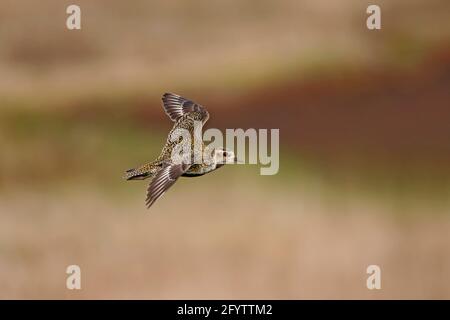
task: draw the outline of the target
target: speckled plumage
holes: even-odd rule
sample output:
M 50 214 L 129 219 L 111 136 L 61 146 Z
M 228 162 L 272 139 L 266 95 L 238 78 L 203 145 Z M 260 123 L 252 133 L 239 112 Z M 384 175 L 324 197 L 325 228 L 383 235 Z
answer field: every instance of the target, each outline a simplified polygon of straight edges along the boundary
M 171 120 L 175 122 L 169 134 L 166 142 L 159 156 L 154 161 L 126 171 L 124 177 L 127 180 L 140 180 L 152 178 L 148 188 L 146 202 L 148 208 L 171 187 L 180 176 L 191 177 L 200 176 L 215 170 L 224 164 L 223 159 L 234 158 L 234 154 L 230 151 L 226 151 L 222 149 L 214 150 L 214 157 L 209 161 L 204 161 L 198 164 L 174 163 L 171 158 L 174 147 L 182 140 L 171 141 L 170 137 L 178 130 L 183 129 L 187 130 L 191 136 L 191 157 L 202 154 L 205 147 L 201 137 L 201 131 L 194 130 L 194 124 L 197 120 L 203 126 L 209 118 L 209 114 L 204 107 L 192 101 L 171 93 L 165 93 L 162 98 L 164 110 Z M 195 139 L 202 142 L 197 144 L 194 143 Z M 217 160 L 216 154 L 223 161 Z

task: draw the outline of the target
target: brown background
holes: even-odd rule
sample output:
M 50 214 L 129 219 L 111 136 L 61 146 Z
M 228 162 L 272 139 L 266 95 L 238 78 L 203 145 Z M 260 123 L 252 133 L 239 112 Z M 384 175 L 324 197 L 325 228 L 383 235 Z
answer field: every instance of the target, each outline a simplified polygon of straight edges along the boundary
M 353 0 L 335 2 L 286 0 L 232 1 L 76 1 L 82 12 L 82 30 L 68 31 L 65 26 L 67 1 L 1 1 L 0 6 L 0 298 L 124 299 L 181 298 L 362 298 L 450 298 L 450 167 L 450 106 L 450 25 L 448 0 L 377 1 L 382 11 L 382 30 L 369 32 L 365 25 L 367 2 Z M 144 205 L 146 182 L 126 182 L 121 179 L 123 170 L 156 158 L 171 124 L 160 107 L 160 96 L 167 91 L 177 92 L 206 106 L 212 116 L 207 127 L 230 128 L 280 128 L 280 172 L 274 176 L 260 176 L 258 165 L 231 166 L 197 179 L 182 179 L 147 212 Z M 74 263 L 82 269 L 82 291 L 67 291 L 65 268 Z M 366 289 L 366 267 L 372 263 L 382 267 L 382 290 Z

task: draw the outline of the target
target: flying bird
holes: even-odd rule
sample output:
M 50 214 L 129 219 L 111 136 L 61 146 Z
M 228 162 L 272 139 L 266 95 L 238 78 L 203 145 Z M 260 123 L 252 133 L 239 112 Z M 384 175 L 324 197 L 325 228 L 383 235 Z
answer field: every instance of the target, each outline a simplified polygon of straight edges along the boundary
M 172 141 L 171 136 L 178 130 L 183 129 L 189 132 L 191 140 L 190 157 L 192 159 L 199 154 L 203 154 L 205 146 L 198 131 L 194 129 L 194 123 L 199 123 L 202 128 L 209 118 L 209 113 L 203 106 L 173 93 L 165 93 L 162 97 L 163 107 L 165 112 L 174 123 L 173 127 L 169 134 L 166 142 L 159 156 L 153 161 L 136 168 L 130 169 L 125 172 L 124 179 L 129 180 L 140 180 L 151 178 L 151 181 L 147 189 L 146 204 L 148 208 L 170 188 L 177 180 L 180 176 L 187 177 L 194 177 L 203 175 L 211 172 L 219 168 L 228 163 L 237 163 L 237 159 L 232 151 L 221 148 L 216 148 L 212 150 L 211 157 L 201 157 L 201 163 L 196 163 L 192 161 L 174 161 L 172 158 L 172 152 L 176 145 L 181 141 Z M 194 143 L 194 139 L 200 139 L 201 143 Z

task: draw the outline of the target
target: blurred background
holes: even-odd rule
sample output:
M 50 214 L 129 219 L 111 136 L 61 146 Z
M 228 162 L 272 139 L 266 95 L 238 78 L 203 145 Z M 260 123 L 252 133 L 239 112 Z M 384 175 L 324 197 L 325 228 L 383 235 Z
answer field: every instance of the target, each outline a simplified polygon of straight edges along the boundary
M 450 298 L 450 3 L 444 0 L 348 1 L 302 0 L 88 1 L 0 1 L 0 298 L 123 299 L 187 299 L 206 298 L 335 299 Z M 182 179 L 148 211 L 144 204 L 147 181 L 122 181 L 123 171 L 157 157 L 172 124 L 162 110 L 160 98 L 165 91 L 178 93 L 208 107 L 211 117 L 206 127 L 229 128 L 280 128 L 280 172 L 274 176 L 261 176 L 257 165 L 228 166 L 198 179 Z M 82 290 L 66 290 L 66 267 L 74 263 L 82 267 Z M 371 31 L 366 28 L 366 8 L 370 3 L 381 6 L 382 30 Z M 81 30 L 66 30 L 66 7 L 72 3 L 81 6 Z M 381 266 L 382 290 L 366 289 L 366 267 L 372 264 Z

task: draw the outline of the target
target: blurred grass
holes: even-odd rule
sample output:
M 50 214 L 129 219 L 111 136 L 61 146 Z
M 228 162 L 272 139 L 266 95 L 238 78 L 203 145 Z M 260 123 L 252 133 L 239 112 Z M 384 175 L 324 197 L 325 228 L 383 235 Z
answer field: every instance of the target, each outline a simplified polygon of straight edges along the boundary
M 0 4 L 3 18 L 0 22 L 0 69 L 3 76 L 0 80 L 0 100 L 9 99 L 25 107 L 58 108 L 68 100 L 98 96 L 109 97 L 113 100 L 135 95 L 158 98 L 160 93 L 168 88 L 179 89 L 219 91 L 224 94 L 273 83 L 285 77 L 306 77 L 328 68 L 359 68 L 369 65 L 397 68 L 403 65 L 413 66 L 428 49 L 449 41 L 449 23 L 444 13 L 448 7 L 447 2 L 441 0 L 425 1 L 383 1 L 379 3 L 383 8 L 383 24 L 389 32 L 371 32 L 364 28 L 366 1 L 343 0 L 337 5 L 323 1 L 307 1 L 285 0 L 274 3 L 269 0 L 256 6 L 251 0 L 227 3 L 223 2 L 197 1 L 188 5 L 179 0 L 168 3 L 157 1 L 136 1 L 130 8 L 117 1 L 93 3 L 83 0 L 78 3 L 84 9 L 83 28 L 80 32 L 66 32 L 63 13 L 70 1 L 48 0 L 30 12 L 30 0 L 19 3 L 8 0 Z M 0 108 L 12 106 L 1 103 Z
M 13 187 L 41 187 L 47 184 L 49 188 L 55 185 L 91 185 L 108 191 L 127 190 L 121 178 L 123 171 L 156 158 L 159 153 L 171 125 L 161 110 L 159 118 L 164 122 L 160 125 L 150 125 L 136 119 L 129 114 L 109 112 L 102 113 L 101 109 L 93 112 L 93 116 L 78 116 L 72 113 L 34 112 L 20 110 L 3 115 L 0 120 L 3 154 L 1 160 L 2 172 L 0 179 L 2 189 L 9 189 Z M 282 147 L 280 157 L 280 172 L 272 177 L 259 177 L 259 165 L 233 166 L 217 174 L 222 179 L 235 179 L 252 180 L 265 188 L 297 188 L 309 194 L 323 194 L 325 198 L 334 199 L 353 197 L 374 199 L 381 202 L 393 203 L 401 208 L 412 207 L 421 202 L 443 206 L 448 205 L 450 190 L 450 174 L 439 169 L 433 170 L 433 165 L 397 164 L 384 160 L 377 161 L 373 159 L 369 162 L 357 152 L 344 159 L 336 159 L 335 163 L 323 160 L 312 151 L 307 149 L 294 150 Z M 397 210 L 403 212 L 409 210 Z

